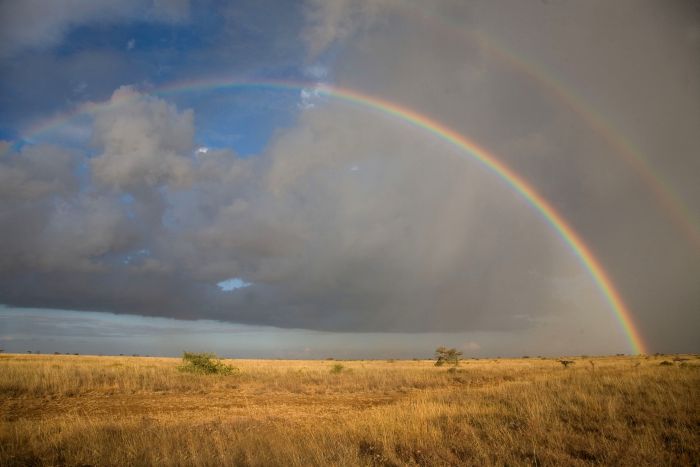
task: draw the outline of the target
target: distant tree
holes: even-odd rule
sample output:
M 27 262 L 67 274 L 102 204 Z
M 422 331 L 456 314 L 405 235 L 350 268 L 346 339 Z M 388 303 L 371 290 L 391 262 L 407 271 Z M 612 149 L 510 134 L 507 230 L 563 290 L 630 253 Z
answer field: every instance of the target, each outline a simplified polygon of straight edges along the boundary
M 455 367 L 459 365 L 463 353 L 454 348 L 448 348 L 441 346 L 436 349 L 435 354 L 435 360 L 436 358 L 435 366 L 442 366 L 446 363 L 455 365 Z

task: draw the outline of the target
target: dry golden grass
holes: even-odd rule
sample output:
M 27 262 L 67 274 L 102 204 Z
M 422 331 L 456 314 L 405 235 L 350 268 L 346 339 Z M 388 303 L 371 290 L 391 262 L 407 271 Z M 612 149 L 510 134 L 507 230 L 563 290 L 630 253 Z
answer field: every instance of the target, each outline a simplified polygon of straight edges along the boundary
M 698 465 L 700 461 L 700 359 L 691 355 L 687 361 L 661 367 L 660 362 L 672 358 L 638 357 L 575 358 L 575 364 L 566 369 L 554 359 L 466 360 L 455 373 L 426 361 L 282 361 L 248 360 L 226 361 L 242 370 L 238 376 L 212 376 L 177 372 L 178 359 L 156 358 L 19 355 L 0 355 L 0 465 L 495 465 Z M 346 368 L 336 375 L 330 371 L 337 362 Z

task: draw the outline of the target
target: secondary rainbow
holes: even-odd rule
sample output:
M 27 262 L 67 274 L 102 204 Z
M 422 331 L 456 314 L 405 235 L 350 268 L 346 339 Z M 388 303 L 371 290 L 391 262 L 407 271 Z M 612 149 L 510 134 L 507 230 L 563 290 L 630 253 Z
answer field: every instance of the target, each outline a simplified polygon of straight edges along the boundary
M 641 180 L 650 191 L 662 210 L 684 235 L 695 249 L 700 253 L 700 222 L 674 188 L 655 171 L 631 142 L 614 129 L 614 125 L 566 85 L 543 66 L 510 50 L 504 43 L 495 37 L 476 30 L 465 28 L 463 24 L 457 24 L 448 16 L 436 14 L 425 8 L 421 2 L 403 2 L 395 4 L 399 11 L 421 22 L 430 28 L 433 33 L 442 34 L 449 33 L 451 41 L 458 37 L 477 42 L 481 48 L 490 55 L 538 85 L 582 120 L 613 149 L 618 156 L 635 171 Z
M 251 81 L 220 79 L 216 80 L 202 80 L 172 84 L 153 90 L 151 94 L 164 95 L 177 93 L 223 89 L 248 88 L 274 89 L 300 92 L 304 90 L 313 91 L 316 95 L 329 97 L 378 111 L 415 126 L 453 145 L 496 175 L 522 196 L 544 219 L 558 234 L 588 272 L 609 305 L 626 337 L 633 352 L 639 354 L 647 351 L 643 338 L 634 324 L 631 313 L 604 268 L 583 240 L 549 202 L 538 193 L 535 188 L 495 156 L 472 140 L 432 118 L 400 105 L 374 96 L 367 95 L 351 89 L 322 84 L 285 81 Z M 72 112 L 54 117 L 31 129 L 25 139 L 54 129 L 70 119 L 121 104 L 123 99 L 106 103 L 90 103 L 80 107 Z
M 653 170 L 649 164 L 629 139 L 624 138 L 602 114 L 596 111 L 583 99 L 578 97 L 564 86 L 562 81 L 542 71 L 542 67 L 534 65 L 520 58 L 494 39 L 480 34 L 475 34 L 478 41 L 492 54 L 509 63 L 522 73 L 548 90 L 559 102 L 563 104 L 587 123 L 589 127 L 605 141 L 626 164 L 634 170 L 663 209 L 662 210 L 686 237 L 696 250 L 700 252 L 700 227 L 697 220 L 681 197 L 671 185 L 661 176 Z

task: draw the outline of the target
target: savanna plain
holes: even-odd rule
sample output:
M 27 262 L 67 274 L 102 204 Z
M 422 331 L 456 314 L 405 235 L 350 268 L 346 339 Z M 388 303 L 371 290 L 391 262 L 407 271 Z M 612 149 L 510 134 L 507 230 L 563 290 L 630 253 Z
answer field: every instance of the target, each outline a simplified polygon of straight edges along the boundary
M 0 354 L 0 465 L 8 465 L 464 465 L 700 465 L 700 356 L 654 356 L 574 357 L 566 367 L 556 359 L 537 358 L 464 360 L 456 368 L 449 364 L 438 368 L 430 360 L 364 361 L 223 360 L 236 371 L 209 375 L 182 371 L 182 359 L 170 358 Z

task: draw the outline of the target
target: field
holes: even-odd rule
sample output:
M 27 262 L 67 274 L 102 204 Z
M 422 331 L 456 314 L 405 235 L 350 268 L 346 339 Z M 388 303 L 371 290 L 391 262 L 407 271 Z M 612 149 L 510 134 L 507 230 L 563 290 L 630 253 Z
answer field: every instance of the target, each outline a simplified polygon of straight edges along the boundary
M 317 361 L 228 360 L 241 371 L 229 376 L 189 374 L 177 370 L 180 359 L 167 358 L 0 354 L 0 465 L 485 465 L 700 465 L 700 358 L 696 356 L 617 357 L 577 358 L 567 369 L 554 359 L 533 358 L 463 361 L 457 370 L 435 367 L 431 361 Z

